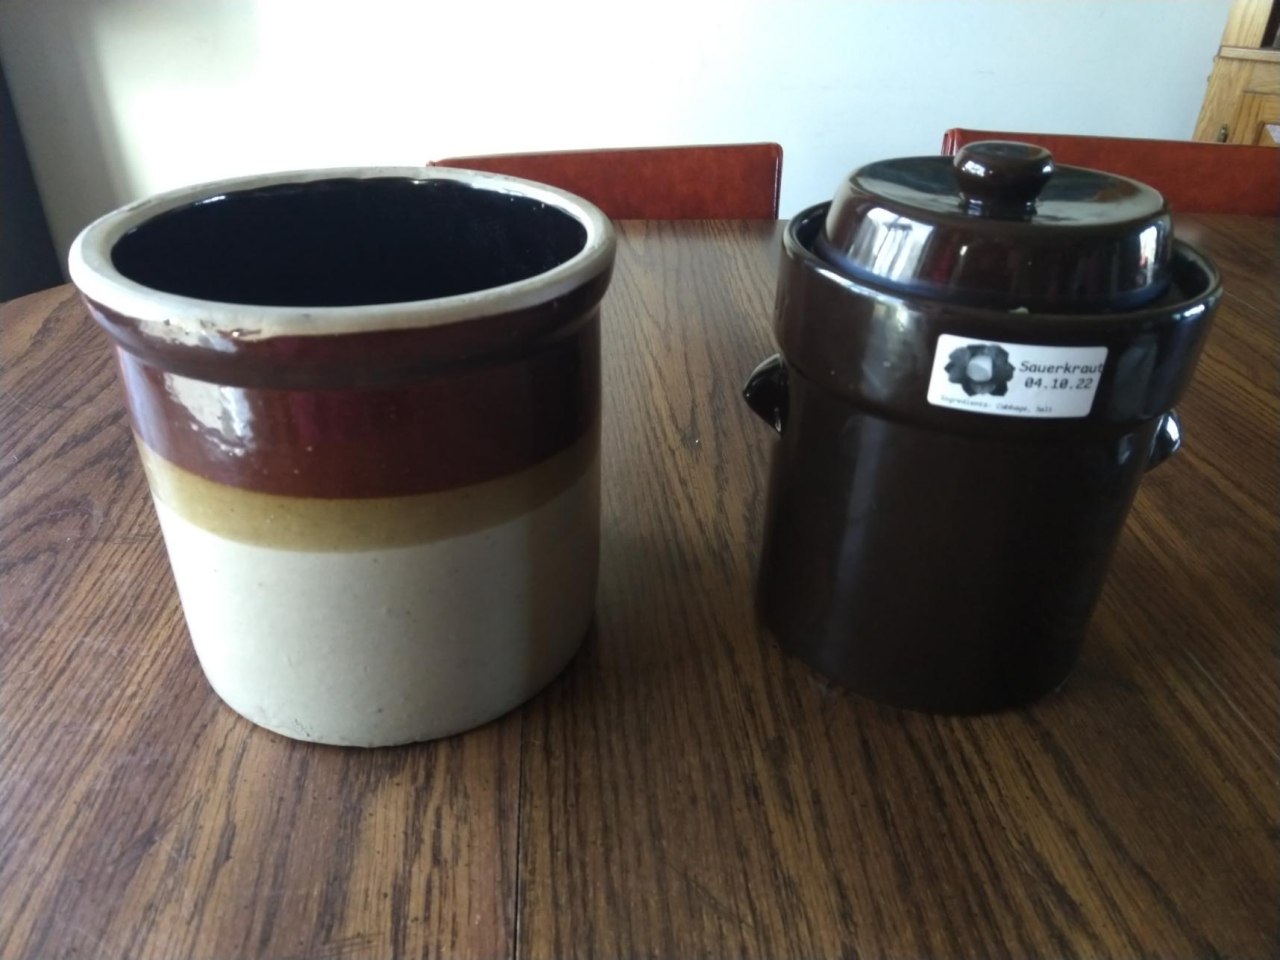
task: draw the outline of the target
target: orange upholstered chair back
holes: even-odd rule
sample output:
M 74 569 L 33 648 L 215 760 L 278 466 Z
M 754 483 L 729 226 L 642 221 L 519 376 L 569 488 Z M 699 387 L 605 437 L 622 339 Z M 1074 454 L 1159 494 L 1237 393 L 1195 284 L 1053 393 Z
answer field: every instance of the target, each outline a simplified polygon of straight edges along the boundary
M 593 202 L 613 219 L 773 219 L 777 217 L 782 150 L 775 142 L 700 146 L 610 149 L 455 157 L 435 161 L 433 165 L 487 171 L 526 178 L 559 187 Z

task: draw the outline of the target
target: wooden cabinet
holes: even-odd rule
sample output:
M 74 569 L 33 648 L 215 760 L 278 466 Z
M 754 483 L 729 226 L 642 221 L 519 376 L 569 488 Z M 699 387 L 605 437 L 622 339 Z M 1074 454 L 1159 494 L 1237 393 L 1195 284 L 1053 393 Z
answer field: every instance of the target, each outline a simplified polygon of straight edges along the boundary
M 1233 131 L 1239 139 L 1230 142 L 1240 142 L 1271 146 L 1280 146 L 1280 93 L 1265 93 L 1251 91 L 1243 93 L 1238 106 L 1228 127 L 1229 138 Z
M 1280 147 L 1280 51 L 1277 47 L 1277 20 L 1280 15 L 1280 0 L 1236 0 L 1231 9 L 1194 134 L 1194 139 Z

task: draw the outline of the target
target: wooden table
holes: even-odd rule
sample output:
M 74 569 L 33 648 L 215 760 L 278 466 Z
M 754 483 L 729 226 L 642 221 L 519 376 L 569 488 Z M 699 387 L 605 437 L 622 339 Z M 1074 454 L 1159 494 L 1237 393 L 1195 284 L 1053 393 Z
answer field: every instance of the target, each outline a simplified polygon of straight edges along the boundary
M 1277 955 L 1280 694 L 1276 669 L 1280 291 L 1275 221 L 1204 216 L 1180 223 L 1224 268 L 1228 292 L 1183 412 L 1187 447 L 1145 480 L 1121 543 L 1077 673 L 1063 692 L 1028 710 L 965 720 L 901 712 L 853 698 L 784 656 L 753 622 L 751 594 L 773 435 L 740 401 L 743 376 L 772 350 L 769 334 L 779 232 L 772 223 L 623 224 L 618 273 L 606 304 L 603 560 L 597 625 L 574 664 L 538 699 L 488 727 L 444 742 L 369 752 L 294 743 L 249 725 L 214 699 L 191 651 L 104 339 L 67 286 L 9 303 L 0 319 L 0 495 L 0 958 L 770 957 L 1268 957 Z

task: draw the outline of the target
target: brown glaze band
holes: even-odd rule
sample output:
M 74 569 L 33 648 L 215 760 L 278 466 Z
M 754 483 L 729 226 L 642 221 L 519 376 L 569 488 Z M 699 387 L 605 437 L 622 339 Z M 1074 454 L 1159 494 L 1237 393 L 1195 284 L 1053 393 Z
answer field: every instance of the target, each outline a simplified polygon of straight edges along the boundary
M 135 432 L 151 451 L 184 470 L 212 482 L 264 494 L 324 498 L 366 498 L 406 496 L 466 487 L 525 470 L 579 442 L 598 423 L 600 389 L 598 308 L 569 333 L 528 354 L 464 366 L 407 383 L 349 388 L 273 389 L 223 385 L 180 376 L 155 367 L 126 350 L 117 351 Z M 405 349 L 428 353 L 439 331 L 428 328 L 405 340 Z M 336 338 L 315 338 L 315 351 L 330 351 L 334 346 Z
M 212 327 L 193 342 L 180 342 L 146 335 L 143 323 L 87 297 L 83 298 L 92 317 L 122 349 L 147 364 L 187 377 L 233 386 L 278 389 L 375 386 L 418 382 L 426 376 L 528 353 L 570 335 L 582 324 L 594 321 L 612 275 L 611 265 L 562 295 L 525 308 L 445 324 L 316 336 L 274 336 L 257 338 L 255 329 L 246 329 L 229 335 Z M 321 325 L 323 310 L 317 310 L 317 325 Z
M 450 490 L 407 496 L 354 499 L 304 498 L 249 491 L 212 481 L 183 469 L 155 453 L 139 438 L 138 446 L 153 496 L 160 503 L 190 523 L 223 538 L 257 546 L 299 551 L 351 551 L 404 547 L 451 538 L 494 526 L 535 510 L 585 477 L 598 480 L 587 488 L 590 497 L 598 498 L 599 430 L 591 429 L 566 449 L 529 468 L 488 481 Z

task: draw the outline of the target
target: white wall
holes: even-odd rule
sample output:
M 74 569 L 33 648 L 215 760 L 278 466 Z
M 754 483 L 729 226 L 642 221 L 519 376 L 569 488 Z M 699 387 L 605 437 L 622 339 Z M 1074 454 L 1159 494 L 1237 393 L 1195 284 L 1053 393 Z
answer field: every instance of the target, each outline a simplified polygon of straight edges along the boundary
M 859 163 L 888 156 L 937 152 L 943 131 L 950 126 L 1179 138 L 1190 136 L 1231 0 L 762 0 L 608 3 L 369 0 L 5 0 L 0 6 L 0 49 L 56 242 L 62 251 L 88 220 L 130 199 L 187 182 L 267 169 L 369 163 L 412 163 L 455 154 L 618 145 L 777 140 L 785 149 L 782 214 L 829 197 L 842 174 Z

